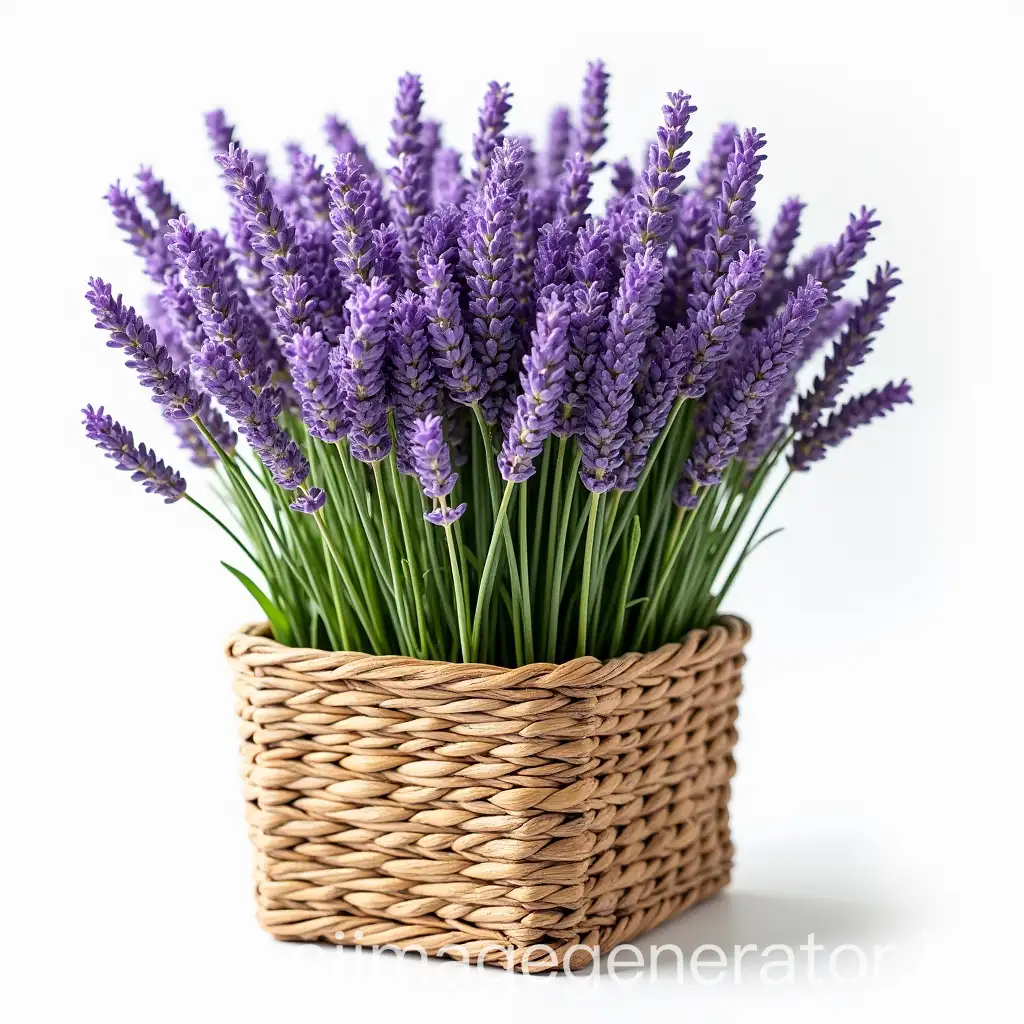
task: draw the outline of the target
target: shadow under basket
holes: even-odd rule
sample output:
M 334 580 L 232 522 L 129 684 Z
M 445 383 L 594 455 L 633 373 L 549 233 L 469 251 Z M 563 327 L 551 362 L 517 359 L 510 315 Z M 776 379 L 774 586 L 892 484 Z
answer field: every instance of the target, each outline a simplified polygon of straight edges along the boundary
M 248 627 L 227 642 L 242 730 L 247 823 L 256 854 L 255 877 L 259 924 L 276 938 L 396 948 L 531 971 L 580 967 L 727 885 L 732 859 L 728 813 L 737 705 L 749 626 L 737 617 L 723 617 L 708 630 L 693 630 L 680 643 L 603 662 L 591 657 L 512 669 L 290 648 L 269 639 L 267 625 Z

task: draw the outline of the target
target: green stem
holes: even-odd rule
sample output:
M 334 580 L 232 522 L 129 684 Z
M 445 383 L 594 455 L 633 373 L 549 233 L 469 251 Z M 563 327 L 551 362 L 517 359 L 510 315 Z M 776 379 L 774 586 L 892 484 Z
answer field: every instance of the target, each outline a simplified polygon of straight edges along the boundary
M 617 657 L 621 653 L 621 648 L 630 578 L 632 573 L 641 536 L 640 519 L 639 515 L 634 514 L 625 563 L 624 573 L 620 583 L 609 649 L 609 657 Z
M 379 504 L 387 558 L 390 571 L 395 605 L 395 612 L 401 640 L 406 649 L 402 652 L 413 657 L 419 656 L 408 619 L 404 592 L 401 585 L 389 505 L 383 484 L 379 460 L 371 463 Z
M 189 502 L 219 526 L 238 546 L 247 556 L 254 565 L 265 575 L 264 570 L 258 559 L 254 556 L 250 550 L 239 538 L 220 518 L 186 491 L 183 496 Z
M 497 571 L 497 555 L 502 533 L 501 528 L 505 521 L 508 505 L 514 491 L 515 483 L 510 481 L 506 486 L 496 513 L 494 528 L 481 573 L 474 616 L 471 642 L 472 656 L 471 660 L 475 661 L 478 655 L 480 639 L 480 631 L 484 610 L 488 604 Z
M 463 662 L 470 663 L 472 656 L 472 646 L 467 611 L 464 601 L 464 570 L 460 568 L 456 553 L 456 548 L 451 523 L 446 522 L 444 527 L 451 568 L 457 615 L 460 642 Z M 442 512 L 447 513 L 446 499 L 442 496 L 439 500 Z
M 591 495 L 582 576 L 576 652 L 576 657 L 581 657 L 586 653 L 589 603 L 591 582 L 592 563 L 600 494 L 594 491 Z
M 523 626 L 524 663 L 532 663 L 534 659 L 532 616 L 528 538 L 529 504 L 527 500 L 526 484 L 519 489 L 519 547 L 518 558 L 521 577 L 521 610 Z

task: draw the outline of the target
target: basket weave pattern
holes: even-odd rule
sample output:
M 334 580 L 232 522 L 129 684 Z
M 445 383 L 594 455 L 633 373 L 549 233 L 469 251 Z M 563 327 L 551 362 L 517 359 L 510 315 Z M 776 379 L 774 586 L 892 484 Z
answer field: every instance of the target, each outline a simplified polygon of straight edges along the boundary
M 248 829 L 256 851 L 256 888 L 260 924 L 277 938 L 370 946 L 388 944 L 505 965 L 526 971 L 589 961 L 588 947 L 608 951 L 728 884 L 732 856 L 727 809 L 741 669 L 750 628 L 741 620 L 726 616 L 708 630 L 695 630 L 677 644 L 604 662 L 591 658 L 511 669 L 287 648 L 266 637 L 266 627 L 250 627 L 228 641 L 242 732 Z

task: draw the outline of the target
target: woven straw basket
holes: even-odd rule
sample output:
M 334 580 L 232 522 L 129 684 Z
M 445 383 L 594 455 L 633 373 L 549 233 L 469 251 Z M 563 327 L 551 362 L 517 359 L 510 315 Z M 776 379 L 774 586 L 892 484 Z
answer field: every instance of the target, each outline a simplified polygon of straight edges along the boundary
M 726 617 L 648 655 L 631 654 L 605 662 L 590 657 L 513 669 L 288 648 L 268 638 L 266 626 L 249 627 L 228 641 L 242 732 L 248 827 L 256 852 L 255 882 L 260 924 L 276 938 L 371 946 L 388 945 L 528 971 L 580 966 L 727 885 L 732 855 L 727 811 L 741 670 L 750 628 L 738 618 Z

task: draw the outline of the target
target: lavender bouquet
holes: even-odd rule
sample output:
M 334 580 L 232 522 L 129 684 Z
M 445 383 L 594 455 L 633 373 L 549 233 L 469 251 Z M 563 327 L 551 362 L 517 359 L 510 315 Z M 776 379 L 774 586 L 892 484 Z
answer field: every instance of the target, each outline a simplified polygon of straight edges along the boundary
M 117 465 L 169 504 L 185 500 L 220 526 L 244 555 L 246 571 L 227 565 L 259 602 L 282 644 L 510 665 L 647 650 L 712 621 L 745 561 L 762 540 L 765 517 L 783 487 L 860 427 L 911 399 L 906 381 L 839 402 L 853 371 L 869 353 L 900 280 L 890 265 L 878 268 L 859 301 L 842 294 L 878 223 L 867 208 L 853 215 L 835 242 L 793 259 L 804 204 L 789 198 L 763 237 L 753 214 L 766 146 L 763 134 L 725 124 L 689 183 L 692 102 L 685 92 L 668 93 L 657 137 L 639 167 L 603 159 L 609 77 L 601 61 L 588 66 L 578 115 L 556 108 L 541 157 L 528 136 L 507 134 L 510 87 L 492 81 L 484 97 L 470 156 L 444 145 L 441 123 L 424 117 L 420 77 L 400 78 L 386 166 L 382 171 L 343 121 L 327 118 L 330 165 L 291 145 L 287 172 L 271 174 L 266 155 L 245 149 L 221 110 L 206 115 L 207 130 L 231 205 L 230 232 L 197 229 L 148 167 L 137 173 L 137 196 L 114 184 L 107 195 L 116 222 L 155 285 L 143 317 L 97 277 L 86 294 L 97 324 L 151 394 L 192 462 L 211 477 L 227 511 L 215 513 L 186 489 L 185 480 L 101 408 L 84 409 L 86 433 Z M 595 179 L 609 174 L 611 194 L 600 213 L 590 198 Z M 821 374 L 802 389 L 805 368 L 827 347 Z

